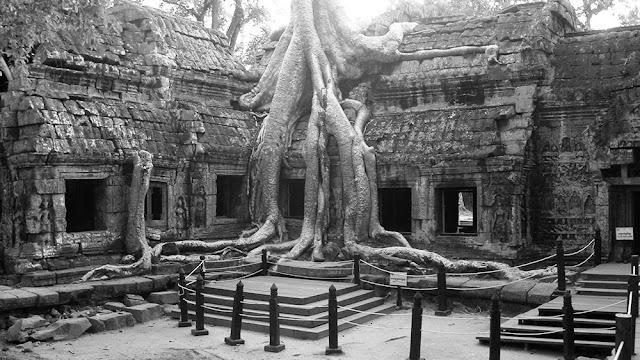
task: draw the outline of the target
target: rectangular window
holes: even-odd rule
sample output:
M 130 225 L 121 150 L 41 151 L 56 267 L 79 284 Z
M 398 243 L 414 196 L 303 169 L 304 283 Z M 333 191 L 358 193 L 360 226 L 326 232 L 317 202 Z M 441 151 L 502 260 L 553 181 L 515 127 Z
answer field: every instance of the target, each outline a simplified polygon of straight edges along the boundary
M 148 226 L 163 227 L 167 225 L 167 186 L 164 182 L 150 182 L 148 191 L 145 200 L 145 221 Z
M 217 175 L 217 182 L 216 213 L 216 217 L 241 218 L 246 218 L 243 202 L 243 176 L 221 175 Z
M 411 188 L 378 188 L 379 208 L 379 212 L 380 224 L 387 230 L 407 233 L 411 232 Z
M 79 232 L 99 230 L 104 230 L 104 222 L 103 218 L 104 214 L 103 206 L 104 184 L 104 180 L 88 179 L 68 179 L 65 181 L 66 189 L 65 197 L 66 215 L 66 231 L 70 233 L 73 232 Z
M 477 233 L 477 192 L 475 188 L 444 188 L 438 190 L 439 198 L 440 231 L 445 234 L 469 234 Z

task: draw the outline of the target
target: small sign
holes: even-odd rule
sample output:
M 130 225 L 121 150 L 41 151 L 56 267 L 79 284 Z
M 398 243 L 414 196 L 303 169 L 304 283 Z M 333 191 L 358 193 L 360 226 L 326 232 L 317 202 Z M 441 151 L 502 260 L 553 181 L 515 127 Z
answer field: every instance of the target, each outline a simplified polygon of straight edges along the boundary
M 616 227 L 616 240 L 621 241 L 633 241 L 634 239 L 634 234 L 633 227 Z
M 407 275 L 406 273 L 392 272 L 390 274 L 390 285 L 393 286 L 407 286 Z

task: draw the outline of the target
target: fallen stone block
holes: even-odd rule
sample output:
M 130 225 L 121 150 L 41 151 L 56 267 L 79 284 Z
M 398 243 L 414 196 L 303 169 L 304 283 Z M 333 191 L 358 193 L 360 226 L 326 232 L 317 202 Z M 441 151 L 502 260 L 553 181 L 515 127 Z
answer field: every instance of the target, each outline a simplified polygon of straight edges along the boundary
M 504 301 L 518 303 L 527 303 L 527 293 L 536 285 L 536 281 L 526 281 L 522 281 L 514 282 L 503 287 L 501 293 L 501 299 Z
M 124 311 L 131 313 L 135 319 L 138 323 L 142 323 L 162 317 L 164 314 L 163 310 L 161 306 L 157 304 L 147 303 L 148 304 L 143 304 L 125 308 Z
M 124 311 L 127 307 L 126 305 L 120 302 L 116 302 L 115 301 L 111 302 L 108 302 L 103 305 L 103 308 L 113 311 Z
M 165 291 L 151 293 L 146 300 L 151 303 L 161 304 L 177 304 L 179 301 L 179 295 L 177 291 L 172 291 L 169 290 Z
M 28 330 L 36 329 L 42 327 L 46 325 L 46 320 L 40 316 L 35 315 L 27 318 L 18 319 L 7 331 L 5 335 L 6 340 L 10 342 L 23 343 L 27 341 L 28 337 Z
M 142 296 L 135 294 L 126 294 L 123 300 L 123 304 L 129 307 L 133 306 L 147 303 L 147 302 Z
M 134 317 L 131 313 L 125 312 L 115 312 L 107 314 L 101 314 L 88 318 L 93 322 L 100 322 L 105 330 L 117 330 L 126 327 L 131 327 L 135 325 L 136 321 Z
M 91 326 L 87 331 L 90 333 L 97 333 L 105 331 L 106 329 L 104 322 L 96 316 L 92 317 L 88 317 L 87 319 L 91 322 Z
M 553 283 L 538 283 L 532 288 L 531 288 L 527 294 L 527 303 L 533 305 L 540 305 L 545 303 L 551 300 L 553 292 L 557 287 L 557 284 Z
M 34 332 L 30 337 L 37 341 L 43 341 L 52 340 L 56 341 L 74 339 L 80 336 L 91 327 L 91 322 L 86 318 L 75 318 L 73 319 L 63 319 L 59 320 L 45 328 Z

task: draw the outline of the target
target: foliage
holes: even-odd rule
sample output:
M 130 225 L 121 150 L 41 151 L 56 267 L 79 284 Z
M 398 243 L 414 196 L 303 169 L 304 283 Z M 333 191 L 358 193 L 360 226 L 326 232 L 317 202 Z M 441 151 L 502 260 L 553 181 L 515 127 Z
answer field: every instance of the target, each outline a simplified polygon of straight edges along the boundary
M 594 16 L 612 7 L 615 0 L 582 0 L 582 4 L 576 8 L 576 12 L 579 18 L 584 20 L 584 30 L 591 30 L 591 21 Z
M 216 0 L 162 0 L 161 8 L 180 16 L 188 18 L 193 18 L 204 25 L 206 19 L 212 19 L 207 26 L 225 33 L 230 40 L 230 48 L 234 48 L 238 37 L 243 28 L 247 25 L 251 23 L 257 26 L 264 24 L 268 21 L 268 12 L 264 6 L 257 0 L 236 0 L 232 1 Z
M 621 25 L 624 26 L 640 25 L 640 7 L 637 3 L 628 1 L 625 4 L 624 9 L 625 11 L 618 14 L 618 19 Z
M 29 1 L 21 0 L 0 0 L 0 18 L 3 26 L 0 26 L 0 49 L 5 59 L 17 69 L 23 69 L 36 45 L 53 39 L 59 31 L 72 30 L 84 36 L 79 40 L 84 44 L 89 45 L 96 39 L 96 25 L 104 22 L 104 9 L 110 5 L 109 0 L 33 0 Z

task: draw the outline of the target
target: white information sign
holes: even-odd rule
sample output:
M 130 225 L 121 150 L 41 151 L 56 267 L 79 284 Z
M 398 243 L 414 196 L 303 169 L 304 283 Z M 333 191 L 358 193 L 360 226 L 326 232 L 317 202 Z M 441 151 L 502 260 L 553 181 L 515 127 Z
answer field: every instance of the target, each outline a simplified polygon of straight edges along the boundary
M 633 241 L 634 239 L 634 234 L 633 227 L 616 227 L 616 240 L 623 241 Z
M 407 275 L 406 273 L 392 272 L 390 274 L 390 285 L 393 286 L 407 286 Z

